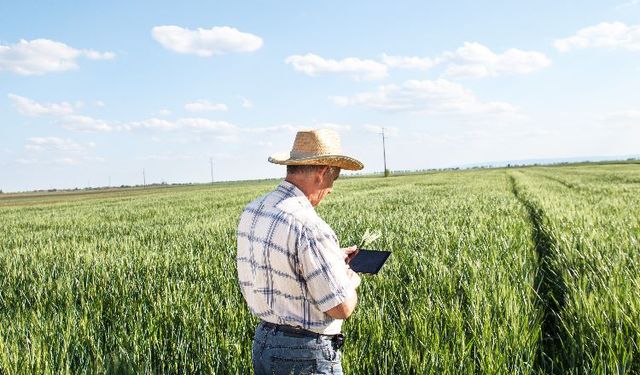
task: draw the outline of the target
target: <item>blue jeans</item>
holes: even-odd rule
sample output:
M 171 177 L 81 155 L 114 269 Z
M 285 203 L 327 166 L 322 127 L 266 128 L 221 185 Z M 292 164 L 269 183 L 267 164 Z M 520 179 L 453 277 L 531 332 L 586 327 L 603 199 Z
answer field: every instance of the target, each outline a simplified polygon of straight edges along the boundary
M 272 327 L 268 327 L 260 323 L 256 328 L 252 351 L 253 368 L 256 375 L 288 374 L 342 374 L 341 355 L 340 351 L 335 349 L 329 336 L 312 337 L 284 332 Z

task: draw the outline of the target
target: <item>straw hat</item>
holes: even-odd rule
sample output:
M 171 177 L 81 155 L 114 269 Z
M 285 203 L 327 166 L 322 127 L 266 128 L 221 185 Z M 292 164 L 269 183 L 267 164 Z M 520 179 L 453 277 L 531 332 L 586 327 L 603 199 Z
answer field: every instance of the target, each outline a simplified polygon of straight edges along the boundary
M 292 149 L 289 153 L 281 153 L 270 156 L 267 160 L 272 163 L 284 165 L 325 165 L 338 167 L 347 170 L 359 170 L 363 168 L 363 164 L 359 161 L 351 157 L 342 155 L 340 142 L 340 138 L 337 132 L 331 129 L 316 129 L 318 130 L 302 131 L 297 132 L 295 140 Z

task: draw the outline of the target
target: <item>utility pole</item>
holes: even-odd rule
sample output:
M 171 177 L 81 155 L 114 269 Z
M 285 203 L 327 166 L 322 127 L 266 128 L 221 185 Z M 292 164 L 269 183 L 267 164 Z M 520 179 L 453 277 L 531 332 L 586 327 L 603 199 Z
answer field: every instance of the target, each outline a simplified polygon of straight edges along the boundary
M 211 180 L 212 185 L 214 182 L 213 164 L 213 158 L 210 158 L 210 164 Z
M 143 167 L 143 186 L 146 186 L 146 177 L 145 170 Z
M 387 169 L 386 158 L 386 154 L 385 135 L 385 129 L 386 128 L 382 127 L 382 133 L 381 131 L 382 136 L 383 146 L 383 152 L 384 170 L 384 177 L 388 177 L 389 173 Z

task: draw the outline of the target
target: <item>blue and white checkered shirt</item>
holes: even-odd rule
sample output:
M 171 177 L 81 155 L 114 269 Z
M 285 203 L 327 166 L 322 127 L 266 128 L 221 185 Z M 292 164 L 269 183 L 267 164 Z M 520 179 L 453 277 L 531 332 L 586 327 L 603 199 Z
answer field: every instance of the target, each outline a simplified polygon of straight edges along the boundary
M 339 334 L 343 320 L 333 319 L 324 312 L 348 299 L 356 291 L 347 274 L 344 256 L 334 232 L 317 214 L 307 197 L 294 184 L 284 181 L 274 191 L 253 201 L 247 205 L 240 217 L 237 234 L 237 270 L 242 293 L 252 313 L 261 319 L 272 323 L 296 326 L 319 333 L 328 334 Z

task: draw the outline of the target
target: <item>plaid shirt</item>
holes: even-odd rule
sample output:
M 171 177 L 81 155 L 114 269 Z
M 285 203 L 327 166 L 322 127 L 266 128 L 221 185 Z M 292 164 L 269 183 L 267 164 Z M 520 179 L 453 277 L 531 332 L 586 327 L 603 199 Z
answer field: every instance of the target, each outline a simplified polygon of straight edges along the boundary
M 272 323 L 296 326 L 319 333 L 328 334 L 339 334 L 343 320 L 333 319 L 324 312 L 347 300 L 356 291 L 346 272 L 344 256 L 334 232 L 317 214 L 307 197 L 293 184 L 283 181 L 274 191 L 253 201 L 247 205 L 240 217 L 237 233 L 237 266 L 239 282 L 242 293 L 252 313 L 261 319 Z

